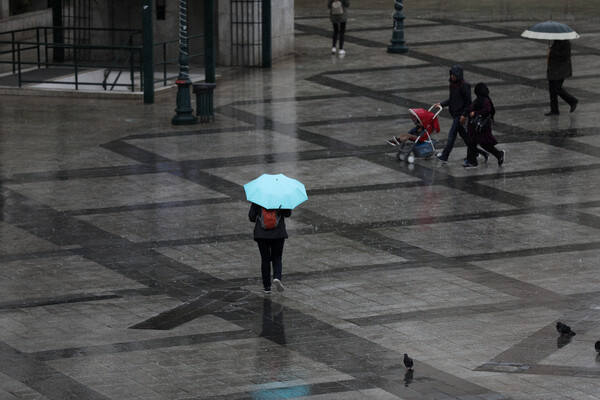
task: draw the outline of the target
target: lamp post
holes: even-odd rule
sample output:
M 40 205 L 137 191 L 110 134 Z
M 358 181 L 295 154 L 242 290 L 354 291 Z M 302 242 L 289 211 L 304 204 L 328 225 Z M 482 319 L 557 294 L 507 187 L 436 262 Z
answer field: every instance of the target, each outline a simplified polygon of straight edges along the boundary
M 176 114 L 172 119 L 172 125 L 188 125 L 197 123 L 197 118 L 193 115 L 193 111 L 191 104 L 190 87 L 192 83 L 189 77 L 188 37 L 187 32 L 187 0 L 180 0 L 180 41 L 179 64 L 179 74 L 176 83 L 178 87 L 176 102 L 177 106 L 175 110 Z
M 395 53 L 400 54 L 407 53 L 408 49 L 405 44 L 404 35 L 404 22 L 405 17 L 402 11 L 404 7 L 401 0 L 395 0 L 395 11 L 393 15 L 394 20 L 393 35 L 391 42 L 392 44 L 387 48 L 388 53 Z

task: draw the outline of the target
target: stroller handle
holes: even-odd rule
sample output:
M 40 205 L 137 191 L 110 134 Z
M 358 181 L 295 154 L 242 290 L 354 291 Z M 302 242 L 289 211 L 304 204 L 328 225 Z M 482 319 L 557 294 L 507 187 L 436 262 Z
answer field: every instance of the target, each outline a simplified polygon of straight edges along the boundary
M 438 109 L 435 113 L 434 117 L 432 118 L 436 118 L 442 110 L 444 108 L 440 105 L 435 104 L 430 107 L 429 107 L 428 111 L 430 111 L 435 107 L 439 108 Z

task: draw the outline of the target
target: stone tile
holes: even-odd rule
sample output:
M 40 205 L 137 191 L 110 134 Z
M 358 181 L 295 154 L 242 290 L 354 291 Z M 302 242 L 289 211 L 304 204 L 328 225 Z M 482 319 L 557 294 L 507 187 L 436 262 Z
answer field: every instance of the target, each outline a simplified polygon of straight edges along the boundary
M 0 253 L 4 255 L 13 254 L 18 254 L 36 252 L 58 250 L 60 247 L 39 238 L 19 228 L 4 222 L 0 222 Z
M 428 230 L 418 226 L 395 228 L 377 229 L 378 233 L 396 240 L 405 242 L 448 257 L 488 253 L 511 251 L 570 244 L 595 242 L 597 230 L 540 214 L 524 215 L 483 219 L 476 221 L 467 221 L 451 222 L 431 225 Z M 518 240 L 515 240 L 515 232 L 519 232 Z M 450 232 L 461 232 L 459 237 Z
M 187 136 L 178 136 L 163 138 L 132 140 L 126 141 L 140 148 L 170 159 L 178 161 L 187 160 L 197 160 L 222 157 L 230 157 L 268 154 L 282 152 L 302 151 L 320 149 L 320 146 L 298 140 L 294 138 L 271 131 L 249 130 L 245 132 L 238 132 Z M 260 103 L 260 107 L 265 106 Z
M 129 212 L 120 212 L 107 214 L 80 216 L 79 219 L 86 221 L 100 228 L 134 242 L 188 239 L 196 239 L 201 237 L 237 234 L 246 234 L 251 238 L 253 226 L 248 219 L 249 202 L 235 202 L 232 203 L 157 209 L 153 210 L 140 210 Z M 290 229 L 304 226 L 293 218 L 286 220 L 286 226 Z
M 247 105 L 239 105 L 238 108 L 257 116 L 269 116 L 279 122 L 290 124 L 291 123 L 300 123 L 308 121 L 325 121 L 331 119 L 338 119 L 364 117 L 370 117 L 374 115 L 388 115 L 396 111 L 395 106 L 385 102 L 362 97 L 352 97 L 344 100 L 344 108 L 340 107 L 339 102 L 332 99 L 328 99 L 306 100 L 298 102 L 283 102 L 263 103 Z M 334 79 L 339 78 L 335 75 Z M 289 148 L 288 151 L 294 150 Z
M 290 284 L 290 290 L 283 293 L 286 298 L 344 319 L 365 317 L 374 315 L 432 309 L 438 307 L 448 307 L 471 304 L 486 304 L 510 299 L 512 297 L 432 268 L 423 267 L 414 269 L 405 269 L 401 271 L 371 268 L 366 275 L 362 271 L 331 273 L 319 280 L 308 279 Z
M 500 168 L 495 158 L 490 156 L 488 163 L 481 163 L 477 169 L 465 169 L 461 166 L 467 150 L 463 147 L 455 146 L 448 160 L 448 164 L 441 164 L 428 159 L 428 165 L 440 172 L 459 177 L 512 172 L 533 171 L 541 169 L 596 164 L 600 162 L 598 158 L 563 148 L 548 145 L 537 142 L 503 143 L 500 134 L 496 137 L 500 143 L 496 147 L 500 150 L 506 150 L 505 162 Z
M 222 194 L 168 173 L 160 173 L 156 174 L 132 175 L 118 177 L 77 179 L 58 181 L 39 182 L 26 184 L 10 185 L 10 188 L 39 202 L 50 206 L 60 211 L 147 204 L 177 201 L 217 198 L 227 197 Z
M 88 383 L 91 388 L 111 398 L 113 398 L 135 386 L 137 396 L 147 396 L 152 399 L 167 398 L 183 399 L 193 397 L 201 393 L 205 396 L 219 394 L 224 395 L 242 392 L 260 392 L 266 389 L 274 389 L 305 384 L 342 380 L 350 377 L 264 339 L 257 338 L 237 341 L 221 342 L 143 351 L 137 351 L 98 357 L 74 358 L 54 361 L 50 363 L 53 367 L 66 374 L 85 381 L 88 376 L 103 375 L 106 382 L 111 382 L 110 386 L 101 386 L 95 381 Z M 144 386 L 133 381 L 128 372 L 132 370 L 143 370 L 148 375 L 155 378 L 155 382 Z M 174 386 L 180 390 L 173 392 Z
M 84 296 L 90 292 L 109 292 L 114 290 L 143 288 L 143 286 L 95 263 L 78 256 L 73 255 L 69 257 L 48 257 L 14 261 L 0 263 L 0 303 L 20 302 L 24 304 L 41 299 L 78 294 Z
M 458 213 L 472 213 L 495 210 L 506 210 L 513 207 L 478 197 L 472 196 L 460 191 L 438 186 L 426 186 L 422 187 L 390 189 L 366 192 L 346 193 L 313 196 L 303 207 L 345 223 L 359 223 L 382 222 L 390 219 L 390 210 L 393 210 L 393 220 L 414 219 L 424 222 L 436 217 L 449 216 Z M 427 235 L 431 229 L 427 226 L 414 227 Z M 463 206 L 464 203 L 469 205 L 468 209 Z
M 596 170 L 588 170 L 575 173 L 566 172 L 562 174 L 561 184 L 556 186 L 556 181 L 550 176 L 537 177 L 536 179 L 516 177 L 512 178 L 506 178 L 501 181 L 497 180 L 487 181 L 482 182 L 482 184 L 501 190 L 527 197 L 541 203 L 547 202 L 550 197 L 553 204 L 571 204 L 589 201 L 593 201 L 599 197 L 600 193 L 600 189 L 590 184 L 598 174 Z
M 498 260 L 488 260 L 484 262 L 473 262 L 478 266 L 515 279 L 533 284 L 564 295 L 580 293 L 593 292 L 597 290 L 599 281 L 595 278 L 594 273 L 600 253 L 597 249 L 592 251 L 570 252 L 511 258 L 505 258 Z M 522 267 L 527 264 L 527 268 Z
M 337 269 L 366 265 L 375 266 L 389 263 L 406 261 L 404 258 L 360 244 L 335 234 L 324 233 L 313 235 L 291 236 L 286 242 L 284 249 L 283 264 L 283 270 L 284 276 L 296 273 L 322 275 Z M 258 279 L 260 275 L 260 256 L 256 243 L 250 238 L 250 240 L 222 243 L 182 246 L 174 248 L 164 248 L 158 249 L 161 253 L 204 272 L 223 279 L 254 278 Z M 256 287 L 250 287 L 249 290 L 256 290 Z
M 490 38 L 489 40 L 481 41 L 462 41 L 458 43 L 442 44 L 419 46 L 418 51 L 438 57 L 442 57 L 449 60 L 460 60 L 473 62 L 506 58 L 508 53 L 511 57 L 524 57 L 539 53 L 541 62 L 543 61 L 546 53 L 547 44 L 521 38 L 497 40 Z M 503 62 L 494 64 L 498 66 L 504 64 L 505 68 L 497 68 L 503 71 L 511 71 L 511 74 L 517 74 L 524 68 L 521 66 L 516 70 L 509 69 L 507 65 L 513 65 L 518 66 L 523 61 Z M 486 61 L 485 68 L 492 68 Z
M 239 326 L 211 315 L 203 316 L 171 330 L 127 329 L 132 326 L 179 305 L 179 302 L 165 296 L 153 296 L 150 303 L 148 297 L 120 298 L 84 303 L 59 304 L 40 307 L 12 310 L 3 310 L 0 314 L 0 319 L 3 328 L 0 332 L 0 340 L 23 352 L 36 352 L 63 349 L 115 344 L 133 342 L 131 346 L 135 346 L 136 341 L 176 336 L 240 330 Z
M 356 157 L 344 157 L 317 160 L 273 163 L 267 166 L 257 165 L 250 166 L 241 171 L 235 167 L 225 167 L 206 170 L 210 173 L 242 186 L 246 183 L 265 173 L 275 174 L 280 173 L 301 181 L 306 187 L 308 191 L 322 189 L 330 189 L 346 187 L 353 187 L 359 185 L 381 185 L 404 182 L 416 181 L 419 179 L 389 169 Z M 352 170 L 352 174 L 347 173 Z

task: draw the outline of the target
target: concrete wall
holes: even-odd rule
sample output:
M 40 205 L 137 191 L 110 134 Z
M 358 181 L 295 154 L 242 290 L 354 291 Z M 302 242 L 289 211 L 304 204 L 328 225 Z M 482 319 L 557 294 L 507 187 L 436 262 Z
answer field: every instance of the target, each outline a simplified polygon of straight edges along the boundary
M 52 27 L 52 13 L 51 9 L 22 14 L 0 20 L 0 32 L 10 31 L 38 27 Z M 35 37 L 35 30 L 16 35 L 16 40 L 26 40 Z M 2 40 L 11 40 L 8 36 Z
M 272 58 L 275 59 L 294 52 L 294 0 L 272 0 L 272 16 L 271 20 L 272 30 Z M 231 23 L 232 19 L 231 0 L 219 0 L 217 8 L 218 15 L 217 38 L 217 65 L 231 65 L 235 62 L 232 58 L 232 34 Z

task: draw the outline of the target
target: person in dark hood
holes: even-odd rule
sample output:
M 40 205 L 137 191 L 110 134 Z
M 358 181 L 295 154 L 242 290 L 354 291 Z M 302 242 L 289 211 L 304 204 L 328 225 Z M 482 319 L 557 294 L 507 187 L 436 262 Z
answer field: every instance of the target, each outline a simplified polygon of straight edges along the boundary
M 468 108 L 471 103 L 471 89 L 470 85 L 463 77 L 463 68 L 459 65 L 454 65 L 450 70 L 449 98 L 441 103 L 437 103 L 436 106 L 447 107 L 453 119 L 453 122 L 448 134 L 447 142 L 442 152 L 437 154 L 436 158 L 442 162 L 446 163 L 454 145 L 457 135 L 459 135 L 467 145 L 467 134 L 464 125 L 467 119 Z M 489 155 L 487 152 L 478 149 L 477 151 L 486 158 L 486 162 Z
M 477 157 L 477 146 L 479 145 L 497 158 L 499 167 L 504 163 L 506 151 L 497 149 L 495 145 L 499 143 L 492 133 L 492 125 L 496 111 L 493 103 L 489 95 L 489 90 L 486 84 L 481 82 L 476 85 L 474 91 L 476 98 L 470 105 L 468 109 L 469 116 L 468 131 L 467 159 L 463 165 L 466 168 L 475 168 L 478 166 Z M 478 116 L 485 118 L 490 116 L 490 122 L 486 124 L 478 131 L 475 122 Z
M 559 96 L 570 105 L 570 113 L 574 112 L 578 103 L 578 99 L 571 95 L 562 87 L 565 79 L 572 76 L 571 51 L 571 44 L 569 40 L 555 40 L 552 45 L 548 50 L 548 56 L 547 77 L 549 84 L 550 106 L 550 111 L 544 114 L 547 116 L 559 115 L 558 100 Z

